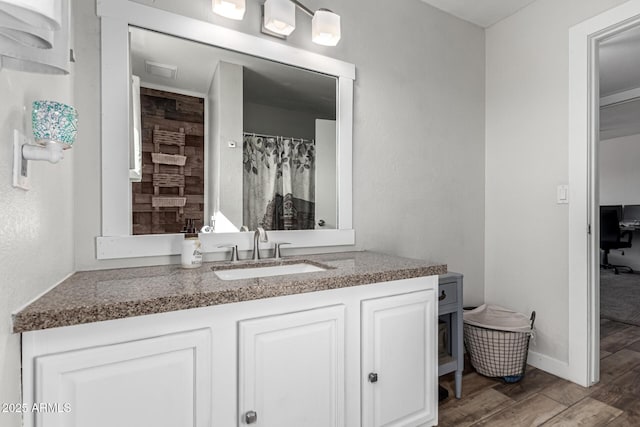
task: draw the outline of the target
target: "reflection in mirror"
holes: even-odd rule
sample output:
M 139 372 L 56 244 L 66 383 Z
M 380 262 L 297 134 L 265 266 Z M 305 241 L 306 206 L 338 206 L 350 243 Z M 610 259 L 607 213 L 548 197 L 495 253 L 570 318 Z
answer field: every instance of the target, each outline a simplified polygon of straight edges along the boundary
M 268 230 L 337 229 L 336 78 L 247 55 L 142 29 L 130 27 L 131 68 L 134 81 L 139 78 L 139 97 L 133 97 L 133 111 L 140 111 L 139 129 L 132 129 L 132 135 L 139 133 L 141 141 L 136 145 L 132 138 L 133 158 L 141 154 L 141 176 L 132 172 L 132 234 L 178 233 L 188 219 L 194 219 L 197 227 L 213 232 L 228 232 L 263 227 Z

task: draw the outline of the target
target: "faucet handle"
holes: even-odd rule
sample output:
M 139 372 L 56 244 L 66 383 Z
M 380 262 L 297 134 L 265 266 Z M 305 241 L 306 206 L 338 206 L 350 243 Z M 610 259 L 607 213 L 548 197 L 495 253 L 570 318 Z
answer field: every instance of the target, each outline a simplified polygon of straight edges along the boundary
M 238 257 L 238 249 L 237 245 L 229 244 L 224 245 L 218 246 L 218 248 L 230 248 L 231 250 L 231 262 L 236 262 L 239 260 Z
M 255 232 L 258 236 L 260 241 L 263 242 L 268 242 L 268 237 L 267 233 L 263 227 L 257 227 Z
M 280 249 L 282 245 L 287 245 L 292 244 L 289 242 L 274 242 L 274 259 L 278 259 L 282 258 L 281 255 L 281 249 Z

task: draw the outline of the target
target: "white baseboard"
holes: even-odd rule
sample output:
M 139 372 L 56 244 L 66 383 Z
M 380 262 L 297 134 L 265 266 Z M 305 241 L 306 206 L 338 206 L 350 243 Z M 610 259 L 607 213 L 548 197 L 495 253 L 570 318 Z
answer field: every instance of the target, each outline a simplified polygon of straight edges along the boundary
M 575 380 L 570 377 L 570 371 L 568 363 L 537 352 L 529 351 L 528 356 L 528 364 L 551 374 L 575 383 Z

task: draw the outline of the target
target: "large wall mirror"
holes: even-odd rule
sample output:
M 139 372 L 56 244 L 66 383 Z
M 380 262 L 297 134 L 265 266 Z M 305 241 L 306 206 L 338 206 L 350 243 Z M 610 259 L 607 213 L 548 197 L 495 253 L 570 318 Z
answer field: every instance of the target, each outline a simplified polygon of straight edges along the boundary
M 243 229 L 290 230 L 337 229 L 336 124 L 336 103 L 337 81 L 335 77 L 144 29 L 130 27 L 130 43 L 134 137 L 131 154 L 138 168 L 132 180 L 132 234 L 167 234 L 180 232 L 184 222 L 192 221 L 198 229 L 208 232 L 237 232 Z
M 259 226 L 270 231 L 271 240 L 291 242 L 294 247 L 305 247 L 354 244 L 354 234 L 351 224 L 351 142 L 354 65 L 337 60 L 125 0 L 97 3 L 102 26 L 102 114 L 103 230 L 97 241 L 98 259 L 179 254 L 182 229 L 188 220 L 207 232 L 200 235 L 206 252 L 220 251 L 220 244 L 237 244 L 241 250 L 250 248 L 252 233 Z

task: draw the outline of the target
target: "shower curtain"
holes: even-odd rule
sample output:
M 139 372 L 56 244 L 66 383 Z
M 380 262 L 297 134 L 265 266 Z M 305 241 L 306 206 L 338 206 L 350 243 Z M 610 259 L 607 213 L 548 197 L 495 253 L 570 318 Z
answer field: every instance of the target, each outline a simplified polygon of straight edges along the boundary
M 260 226 L 267 230 L 290 230 L 313 229 L 315 224 L 315 142 L 311 140 L 273 136 L 267 136 L 245 133 L 243 141 L 243 222 L 251 231 Z

